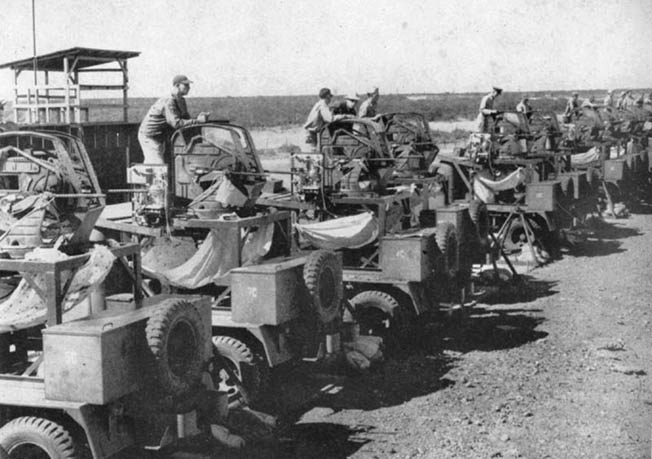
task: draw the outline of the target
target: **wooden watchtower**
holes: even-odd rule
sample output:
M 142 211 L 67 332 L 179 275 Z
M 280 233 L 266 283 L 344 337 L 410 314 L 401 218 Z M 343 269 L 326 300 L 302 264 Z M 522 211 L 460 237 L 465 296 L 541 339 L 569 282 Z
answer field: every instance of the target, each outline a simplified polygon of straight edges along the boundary
M 139 56 L 140 52 L 108 50 L 77 47 L 38 56 L 1 64 L 0 69 L 10 68 L 14 74 L 13 118 L 17 124 L 69 124 L 90 122 L 89 109 L 102 110 L 101 116 L 106 119 L 108 111 L 114 111 L 111 117 L 113 121 L 128 122 L 128 59 Z M 95 102 L 88 104 L 90 98 L 83 98 L 93 91 L 101 91 L 112 93 L 121 92 L 122 103 L 103 104 Z M 81 73 L 94 75 L 92 81 L 84 83 L 80 77 Z M 19 78 L 23 73 L 32 73 L 32 77 L 28 83 L 25 77 Z M 57 84 L 51 84 L 54 74 L 60 74 L 57 79 Z M 98 83 L 102 79 L 106 79 L 106 83 Z

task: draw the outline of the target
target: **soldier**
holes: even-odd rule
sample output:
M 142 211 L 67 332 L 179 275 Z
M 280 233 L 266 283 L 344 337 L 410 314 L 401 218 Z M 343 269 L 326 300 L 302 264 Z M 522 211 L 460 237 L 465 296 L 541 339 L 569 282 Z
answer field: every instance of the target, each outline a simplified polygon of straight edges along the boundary
M 630 90 L 626 90 L 626 91 L 621 92 L 619 99 L 616 104 L 616 108 L 619 109 L 624 109 L 634 104 L 631 96 L 631 92 Z
M 322 88 L 319 92 L 319 99 L 313 106 L 303 127 L 307 132 L 306 144 L 313 146 L 317 146 L 317 133 L 328 123 L 348 117 L 350 115 L 337 115 L 333 114 L 329 105 L 332 100 L 332 94 L 329 88 Z
M 528 120 L 529 120 L 531 115 L 533 111 L 532 107 L 529 104 L 529 100 L 528 96 L 524 96 L 521 100 L 517 105 L 516 107 L 516 111 L 525 115 Z
M 356 116 L 356 109 L 355 107 L 360 98 L 355 95 L 347 95 L 343 100 L 336 104 L 333 108 L 333 114 L 338 115 L 347 115 Z
M 577 92 L 573 92 L 572 96 L 568 99 L 566 107 L 563 116 L 564 122 L 568 123 L 571 121 L 572 117 L 576 115 L 578 111 L 579 107 L 579 103 L 578 99 L 579 95 Z
M 611 90 L 608 90 L 606 95 L 603 101 L 603 106 L 607 108 L 613 108 L 614 106 L 613 90 L 609 89 Z
M 376 108 L 379 97 L 379 88 L 373 88 L 375 89 L 367 94 L 367 98 L 363 101 L 358 110 L 358 118 L 371 118 L 377 115 Z
M 478 115 L 477 120 L 478 132 L 488 132 L 488 125 L 487 121 L 489 117 L 494 117 L 500 112 L 494 109 L 493 106 L 495 99 L 502 93 L 502 89 L 497 87 L 493 87 L 491 92 L 484 96 L 481 101 Z
M 184 126 L 206 122 L 209 114 L 204 112 L 200 113 L 196 119 L 192 119 L 189 114 L 184 96 L 188 94 L 192 82 L 184 75 L 178 75 L 173 78 L 173 87 L 170 95 L 159 99 L 151 106 L 140 125 L 137 137 L 144 155 L 144 164 L 164 164 L 165 142 L 171 131 Z

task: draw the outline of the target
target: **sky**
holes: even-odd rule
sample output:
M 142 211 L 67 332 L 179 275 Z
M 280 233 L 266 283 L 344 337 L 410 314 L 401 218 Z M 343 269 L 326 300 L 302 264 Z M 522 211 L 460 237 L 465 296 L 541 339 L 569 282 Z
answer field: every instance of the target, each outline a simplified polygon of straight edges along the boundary
M 189 96 L 242 96 L 315 94 L 325 85 L 338 94 L 366 92 L 377 86 L 385 93 L 426 93 L 487 91 L 493 84 L 510 91 L 609 88 L 651 88 L 652 59 L 648 54 L 652 40 L 652 0 L 436 0 L 285 1 L 270 0 L 35 0 L 37 55 L 77 46 L 142 52 L 140 56 L 129 61 L 131 97 L 156 97 L 168 92 L 174 74 L 187 74 L 194 82 Z M 2 0 L 0 15 L 0 63 L 32 57 L 31 0 Z M 10 98 L 13 83 L 10 69 L 0 70 L 0 98 Z

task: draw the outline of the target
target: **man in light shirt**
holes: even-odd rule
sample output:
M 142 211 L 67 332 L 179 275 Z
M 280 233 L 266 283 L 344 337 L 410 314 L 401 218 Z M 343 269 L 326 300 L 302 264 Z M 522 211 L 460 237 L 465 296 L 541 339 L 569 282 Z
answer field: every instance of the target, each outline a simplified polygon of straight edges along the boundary
M 567 102 L 564 114 L 563 115 L 564 122 L 568 123 L 571 122 L 572 118 L 578 114 L 579 108 L 579 99 L 578 101 L 579 94 L 576 92 L 574 92 Z
M 138 133 L 138 140 L 142 150 L 145 164 L 164 164 L 165 143 L 173 131 L 184 126 L 206 122 L 209 114 L 201 112 L 196 119 L 192 119 L 189 114 L 184 96 L 188 94 L 192 82 L 184 75 L 178 75 L 173 78 L 173 86 L 170 95 L 159 99 L 151 106 L 140 125 Z
M 368 93 L 367 92 L 367 97 L 362 103 L 358 109 L 358 118 L 373 118 L 377 113 L 376 107 L 378 102 L 379 96 L 379 89 L 374 87 L 374 90 Z
M 497 87 L 493 87 L 491 92 L 484 96 L 481 101 L 479 109 L 479 113 L 477 119 L 478 132 L 488 132 L 488 122 L 487 122 L 490 117 L 495 117 L 500 111 L 493 109 L 495 99 L 502 93 L 502 89 Z
M 307 132 L 306 144 L 313 146 L 317 146 L 317 133 L 328 123 L 349 117 L 349 115 L 334 115 L 329 105 L 333 97 L 329 88 L 322 88 L 319 93 L 319 101 L 313 106 L 303 127 Z
M 603 100 L 603 106 L 606 108 L 613 108 L 614 106 L 613 89 L 612 91 L 611 89 L 607 91 L 607 94 Z
M 516 111 L 524 114 L 528 120 L 529 120 L 533 110 L 530 104 L 529 103 L 529 98 L 525 95 L 517 105 L 516 107 Z

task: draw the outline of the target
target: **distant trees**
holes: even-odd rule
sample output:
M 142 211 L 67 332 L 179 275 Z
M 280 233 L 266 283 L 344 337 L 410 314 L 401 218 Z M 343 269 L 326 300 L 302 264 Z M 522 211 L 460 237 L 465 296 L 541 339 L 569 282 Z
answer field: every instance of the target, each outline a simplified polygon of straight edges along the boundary
M 188 107 L 192 114 L 202 111 L 211 112 L 211 119 L 227 119 L 252 128 L 295 125 L 303 124 L 310 109 L 316 100 L 316 96 L 258 96 L 254 97 L 188 97 Z M 459 119 L 473 119 L 477 114 L 482 93 L 451 94 L 427 94 L 415 96 L 392 94 L 382 94 L 382 87 L 378 107 L 380 112 L 402 112 L 409 111 L 422 113 L 428 121 L 449 121 Z M 529 93 L 531 104 L 535 110 L 562 112 L 566 101 L 566 93 L 553 98 L 544 91 Z M 129 117 L 131 121 L 137 122 L 141 120 L 155 99 L 151 98 L 133 98 L 129 100 L 130 106 Z M 514 110 L 523 93 L 504 92 L 497 101 L 496 108 L 500 110 Z M 106 104 L 107 100 L 95 99 L 99 102 Z M 98 119 L 97 115 L 91 118 Z

